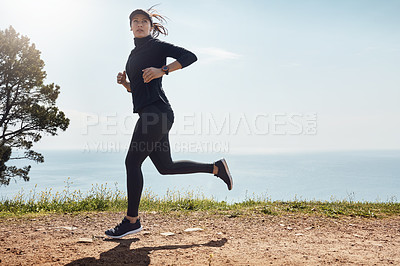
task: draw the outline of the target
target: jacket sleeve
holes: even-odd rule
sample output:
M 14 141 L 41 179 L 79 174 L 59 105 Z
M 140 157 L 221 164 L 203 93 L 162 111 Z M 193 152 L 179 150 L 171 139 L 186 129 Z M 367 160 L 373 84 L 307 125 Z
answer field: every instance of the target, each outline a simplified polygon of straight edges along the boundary
M 160 41 L 161 48 L 164 52 L 165 57 L 171 57 L 177 60 L 182 66 L 182 68 L 184 68 L 190 65 L 196 61 L 197 61 L 197 58 L 195 54 L 183 48 L 166 42 Z

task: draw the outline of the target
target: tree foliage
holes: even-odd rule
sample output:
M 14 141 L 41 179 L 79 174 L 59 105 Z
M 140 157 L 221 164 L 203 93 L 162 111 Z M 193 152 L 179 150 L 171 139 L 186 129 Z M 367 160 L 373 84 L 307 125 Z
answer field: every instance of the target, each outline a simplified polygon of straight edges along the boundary
M 59 86 L 52 83 L 47 85 L 43 83 L 47 73 L 43 69 L 45 64 L 40 57 L 40 51 L 36 49 L 35 44 L 31 44 L 29 38 L 25 36 L 20 36 L 11 25 L 9 28 L 4 31 L 0 30 L 0 185 L 8 185 L 11 179 L 19 177 L 26 181 L 30 180 L 28 175 L 31 165 L 20 168 L 13 166 L 7 166 L 9 160 L 24 159 L 32 160 L 36 162 L 44 162 L 43 155 L 32 150 L 33 143 L 39 141 L 44 134 L 56 135 L 59 129 L 65 131 L 69 124 L 69 120 L 62 111 L 57 108 L 56 103 L 60 90 Z M 14 153 L 18 154 L 14 157 L 12 157 Z

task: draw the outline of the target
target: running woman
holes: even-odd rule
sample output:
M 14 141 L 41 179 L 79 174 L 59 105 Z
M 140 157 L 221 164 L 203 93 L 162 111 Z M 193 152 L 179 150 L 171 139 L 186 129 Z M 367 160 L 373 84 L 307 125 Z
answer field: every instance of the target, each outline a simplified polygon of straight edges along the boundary
M 162 77 L 190 65 L 197 60 L 195 54 L 181 47 L 157 39 L 159 34 L 167 35 L 167 29 L 162 24 L 166 20 L 151 8 L 147 10 L 136 9 L 129 16 L 131 30 L 134 35 L 134 42 L 135 46 L 128 58 L 125 70 L 117 74 L 117 83 L 122 85 L 132 94 L 133 102 L 133 112 L 138 113 L 139 117 L 135 127 L 125 162 L 127 177 L 127 187 L 128 205 L 127 214 L 119 224 L 114 228 L 108 230 L 104 233 L 111 238 L 120 238 L 130 234 L 136 233 L 142 230 L 138 213 L 143 185 L 143 178 L 141 166 L 148 155 L 161 175 L 199 173 L 209 173 L 222 179 L 231 191 L 233 182 L 226 162 L 223 158 L 213 163 L 202 163 L 186 160 L 172 161 L 169 139 L 169 132 L 174 122 L 174 113 L 162 87 Z M 176 60 L 170 64 L 166 65 L 166 57 L 171 57 Z M 127 81 L 126 74 L 128 77 L 130 82 Z M 154 17 L 158 22 L 153 21 Z

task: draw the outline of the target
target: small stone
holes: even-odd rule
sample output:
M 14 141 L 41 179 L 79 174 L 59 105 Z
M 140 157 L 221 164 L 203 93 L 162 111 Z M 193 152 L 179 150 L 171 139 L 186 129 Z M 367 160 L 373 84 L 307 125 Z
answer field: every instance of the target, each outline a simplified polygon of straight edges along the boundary
M 303 236 L 305 234 L 300 233 L 296 233 L 295 236 Z
M 78 243 L 93 243 L 93 239 L 91 238 L 79 238 Z
M 315 227 L 312 226 L 310 227 L 305 228 L 305 230 L 311 230 Z
M 204 229 L 200 228 L 188 228 L 183 231 L 185 232 L 190 232 L 201 231 Z
M 360 238 L 361 238 L 363 237 L 357 234 L 353 234 L 353 236 Z
M 286 229 L 289 230 L 293 230 L 293 228 L 288 226 Z
M 143 231 L 142 234 L 145 235 L 150 235 L 151 234 L 150 231 Z
M 164 232 L 159 234 L 162 234 L 160 235 L 167 236 L 172 236 L 176 234 L 172 232 Z
M 278 224 L 282 227 L 286 226 L 283 224 L 282 224 Z
M 217 235 L 222 235 L 223 233 L 222 232 L 218 232 Z
M 72 231 L 72 230 L 76 230 L 77 228 L 78 227 L 70 226 L 64 226 L 60 227 L 57 227 L 57 229 L 64 229 Z

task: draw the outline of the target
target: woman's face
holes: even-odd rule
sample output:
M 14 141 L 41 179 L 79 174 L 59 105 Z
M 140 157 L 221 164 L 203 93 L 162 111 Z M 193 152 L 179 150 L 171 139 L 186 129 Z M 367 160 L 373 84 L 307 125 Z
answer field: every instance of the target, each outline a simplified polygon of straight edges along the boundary
M 141 38 L 145 37 L 149 35 L 152 27 L 151 26 L 150 19 L 149 21 L 148 17 L 142 14 L 136 14 L 132 19 L 131 26 L 131 30 L 132 30 L 135 37 L 136 38 Z

